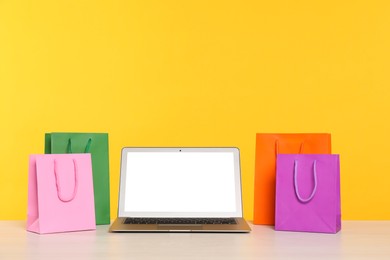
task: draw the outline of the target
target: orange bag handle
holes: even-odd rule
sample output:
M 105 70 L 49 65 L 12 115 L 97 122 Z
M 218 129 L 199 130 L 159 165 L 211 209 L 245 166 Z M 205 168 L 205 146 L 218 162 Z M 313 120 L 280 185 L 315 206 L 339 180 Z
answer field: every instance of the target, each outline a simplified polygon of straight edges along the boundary
M 277 139 L 275 142 L 275 155 L 276 157 L 278 153 L 279 155 L 279 142 Z M 300 154 L 302 154 L 304 146 L 304 142 L 301 142 L 299 153 Z

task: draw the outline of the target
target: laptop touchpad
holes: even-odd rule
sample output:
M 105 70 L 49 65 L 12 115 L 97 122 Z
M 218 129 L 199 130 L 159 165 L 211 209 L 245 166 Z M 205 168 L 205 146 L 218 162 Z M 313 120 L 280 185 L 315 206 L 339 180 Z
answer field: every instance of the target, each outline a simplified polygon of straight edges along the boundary
M 184 230 L 201 230 L 203 229 L 203 225 L 199 224 L 163 224 L 159 224 L 158 227 L 159 230 L 175 230 L 179 231 Z

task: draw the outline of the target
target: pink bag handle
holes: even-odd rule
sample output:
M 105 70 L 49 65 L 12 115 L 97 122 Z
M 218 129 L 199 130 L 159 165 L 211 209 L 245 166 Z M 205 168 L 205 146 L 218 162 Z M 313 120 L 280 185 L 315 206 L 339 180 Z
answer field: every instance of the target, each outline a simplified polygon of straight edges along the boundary
M 297 176 L 298 172 L 297 167 L 298 169 L 298 160 L 294 160 L 294 182 L 295 192 L 297 197 L 300 202 L 305 203 L 306 203 L 312 200 L 317 190 L 317 179 L 316 164 L 316 160 L 314 160 L 313 165 L 314 184 L 314 187 L 312 192 L 309 198 L 305 199 L 300 196 L 298 186 Z
M 277 156 L 278 153 L 279 155 L 279 142 L 280 141 L 276 140 L 275 145 L 275 152 L 276 150 L 275 155 Z M 304 142 L 301 142 L 299 153 L 300 154 L 302 154 L 304 146 Z
M 57 195 L 60 201 L 65 202 L 65 203 L 68 202 L 72 201 L 75 197 L 77 192 L 78 185 L 77 176 L 77 165 L 75 160 L 73 158 L 74 172 L 74 179 L 75 183 L 73 192 L 72 196 L 68 199 L 65 199 L 62 194 L 60 185 L 57 174 L 57 167 L 56 160 L 54 160 L 54 172 L 56 181 Z

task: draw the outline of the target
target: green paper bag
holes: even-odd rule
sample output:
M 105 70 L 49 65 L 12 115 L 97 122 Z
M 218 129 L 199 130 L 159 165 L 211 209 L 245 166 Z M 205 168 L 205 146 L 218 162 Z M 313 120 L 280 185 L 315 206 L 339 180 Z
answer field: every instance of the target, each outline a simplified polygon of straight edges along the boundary
M 108 133 L 45 133 L 45 154 L 52 154 L 77 153 L 91 153 L 94 190 L 95 213 L 96 223 L 97 225 L 110 224 L 110 201 L 109 178 L 109 164 L 108 141 Z

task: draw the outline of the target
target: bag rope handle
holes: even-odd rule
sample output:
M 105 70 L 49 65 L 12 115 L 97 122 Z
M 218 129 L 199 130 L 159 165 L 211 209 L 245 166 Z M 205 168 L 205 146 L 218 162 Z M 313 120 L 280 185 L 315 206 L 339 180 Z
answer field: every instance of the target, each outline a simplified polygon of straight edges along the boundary
M 59 181 L 57 170 L 57 164 L 55 159 L 54 161 L 54 172 L 56 183 L 57 195 L 60 201 L 67 203 L 68 202 L 72 201 L 75 197 L 77 192 L 78 186 L 77 165 L 75 160 L 74 159 L 72 160 L 74 167 L 74 181 L 75 183 L 73 192 L 72 196 L 68 199 L 66 199 L 63 197 Z
M 92 140 L 93 139 L 89 138 L 86 145 L 84 152 L 84 153 L 88 153 L 90 152 L 91 142 L 92 144 Z M 71 138 L 69 138 L 68 141 L 67 149 L 67 153 L 73 153 L 72 150 Z
M 297 176 L 298 174 L 298 160 L 294 160 L 294 182 L 295 192 L 297 197 L 300 202 L 305 203 L 311 201 L 316 193 L 317 189 L 317 177 L 316 164 L 316 160 L 314 160 L 313 165 L 314 184 L 314 186 L 313 190 L 311 194 L 308 198 L 305 199 L 300 196 L 299 192 Z
M 275 155 L 276 157 L 278 153 L 279 155 L 279 142 L 277 139 L 275 142 Z M 302 154 L 303 153 L 304 143 L 305 142 L 301 142 L 299 152 L 299 154 Z

